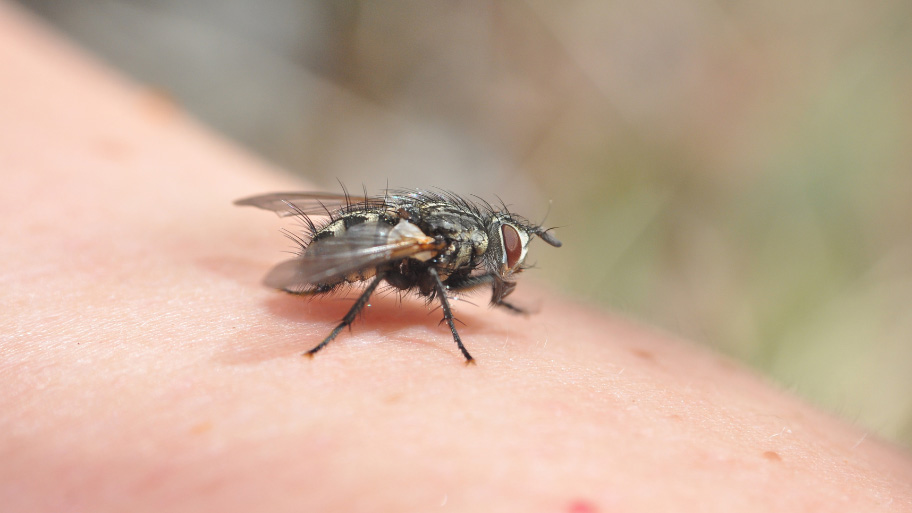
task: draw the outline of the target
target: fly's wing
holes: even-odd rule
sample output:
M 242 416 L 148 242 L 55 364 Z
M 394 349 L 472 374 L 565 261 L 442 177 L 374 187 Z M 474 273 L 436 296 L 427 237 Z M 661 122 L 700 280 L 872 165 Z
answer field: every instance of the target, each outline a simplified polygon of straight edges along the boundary
M 312 243 L 300 257 L 280 263 L 264 278 L 264 284 L 270 287 L 300 294 L 321 284 L 336 284 L 353 273 L 374 268 L 391 261 L 412 257 L 427 260 L 443 249 L 444 243 L 428 237 L 414 225 L 403 220 L 395 227 L 380 223 L 365 223 L 353 226 L 340 235 L 319 240 Z
M 385 201 L 381 198 L 375 199 L 362 196 L 355 196 L 344 194 L 317 192 L 280 192 L 254 196 L 237 200 L 233 204 L 240 206 L 254 206 L 259 208 L 276 212 L 281 217 L 296 215 L 328 216 L 332 213 L 338 212 L 355 205 L 364 206 L 382 206 Z

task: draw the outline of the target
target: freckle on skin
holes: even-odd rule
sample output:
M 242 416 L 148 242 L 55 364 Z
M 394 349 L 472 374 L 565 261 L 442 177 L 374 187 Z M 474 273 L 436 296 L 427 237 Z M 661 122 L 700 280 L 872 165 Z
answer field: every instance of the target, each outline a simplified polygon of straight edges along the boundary
M 111 139 L 103 139 L 95 142 L 95 149 L 102 157 L 119 162 L 129 156 L 131 148 L 127 144 L 122 141 Z
M 654 355 L 650 352 L 645 350 L 639 349 L 635 349 L 631 351 L 634 355 L 645 360 L 649 360 L 650 361 L 654 360 Z
M 777 453 L 773 451 L 765 451 L 762 456 L 766 459 L 770 461 L 777 461 L 775 462 L 782 461 L 782 460 L 781 456 Z
M 584 500 L 576 500 L 571 502 L 567 510 L 567 513 L 597 513 L 597 509 L 591 502 Z
M 734 372 L 738 371 L 738 367 L 731 360 L 719 358 L 718 361 L 718 365 L 723 369 Z
M 213 426 L 211 422 L 205 421 L 206 422 L 201 422 L 195 425 L 190 429 L 191 433 L 197 435 L 202 434 L 211 430 Z

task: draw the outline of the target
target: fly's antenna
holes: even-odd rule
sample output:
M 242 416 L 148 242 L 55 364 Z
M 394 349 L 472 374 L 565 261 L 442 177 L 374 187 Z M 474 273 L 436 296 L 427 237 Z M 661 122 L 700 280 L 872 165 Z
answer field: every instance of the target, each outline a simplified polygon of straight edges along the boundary
M 533 228 L 532 232 L 548 244 L 557 247 L 562 247 L 562 242 L 549 232 L 556 228 L 554 227 L 545 229 L 543 226 L 545 221 L 549 215 L 553 204 L 553 200 L 549 200 L 548 204 L 548 208 L 545 215 L 542 220 L 537 226 Z
M 562 247 L 562 242 L 549 232 L 555 228 L 544 229 L 541 227 L 537 227 L 531 232 L 539 237 L 544 241 L 550 245 L 554 247 Z
M 551 209 L 553 205 L 553 200 L 549 199 L 548 203 L 548 207 L 545 214 L 540 223 L 538 223 L 538 227 L 543 226 L 546 220 L 550 214 Z

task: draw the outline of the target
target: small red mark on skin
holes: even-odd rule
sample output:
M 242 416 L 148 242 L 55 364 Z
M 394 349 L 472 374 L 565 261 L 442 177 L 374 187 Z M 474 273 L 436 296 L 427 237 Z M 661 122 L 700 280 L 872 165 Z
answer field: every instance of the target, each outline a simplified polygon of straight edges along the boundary
M 680 415 L 676 414 L 673 414 L 668 417 L 668 418 L 673 421 L 679 422 L 683 421 L 683 419 Z
M 781 456 L 777 453 L 773 451 L 765 451 L 762 456 L 766 459 L 770 461 L 777 461 L 775 462 L 782 461 L 782 460 Z
M 195 435 L 200 435 L 210 431 L 213 427 L 212 422 L 205 421 L 194 425 L 191 429 L 191 433 Z
M 597 509 L 594 504 L 585 500 L 578 500 L 571 502 L 567 510 L 567 513 L 597 513 Z
M 393 394 L 389 396 L 388 396 L 384 399 L 385 403 L 390 404 L 399 403 L 402 399 L 402 394 Z
M 121 161 L 130 155 L 130 147 L 124 142 L 112 139 L 104 139 L 99 141 L 95 144 L 95 148 L 101 156 L 115 161 Z
M 634 355 L 645 360 L 654 360 L 654 355 L 650 352 L 645 350 L 639 349 L 635 349 L 631 351 Z
M 721 358 L 717 360 L 717 363 L 721 369 L 732 372 L 738 370 L 738 367 L 732 361 L 725 359 Z

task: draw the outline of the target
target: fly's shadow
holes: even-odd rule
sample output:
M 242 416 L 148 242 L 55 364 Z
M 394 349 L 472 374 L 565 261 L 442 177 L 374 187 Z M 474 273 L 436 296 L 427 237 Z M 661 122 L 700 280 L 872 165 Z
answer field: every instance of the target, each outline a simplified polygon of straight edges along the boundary
M 232 364 L 247 364 L 292 356 L 298 357 L 322 339 L 326 331 L 336 325 L 348 312 L 363 290 L 357 286 L 346 293 L 310 298 L 277 293 L 262 301 L 271 319 L 269 329 L 261 330 L 274 336 L 249 336 L 255 327 L 249 330 L 218 355 L 218 360 Z M 398 292 L 380 288 L 372 297 L 354 325 L 347 329 L 354 337 L 346 333 L 335 343 L 344 344 L 353 338 L 370 339 L 369 346 L 398 343 L 413 345 L 420 344 L 422 348 L 433 348 L 443 353 L 452 354 L 454 349 L 440 310 L 413 295 L 400 296 Z M 466 323 L 460 323 L 460 329 L 475 335 L 487 333 L 496 337 L 508 337 L 507 330 L 498 329 L 496 321 L 484 315 L 487 309 L 457 299 L 455 315 L 459 319 L 465 319 Z

